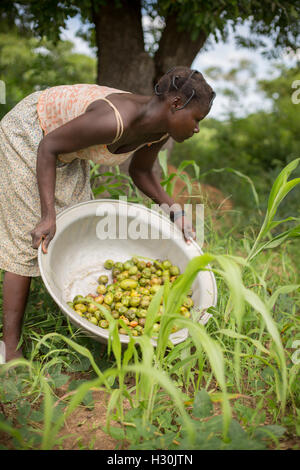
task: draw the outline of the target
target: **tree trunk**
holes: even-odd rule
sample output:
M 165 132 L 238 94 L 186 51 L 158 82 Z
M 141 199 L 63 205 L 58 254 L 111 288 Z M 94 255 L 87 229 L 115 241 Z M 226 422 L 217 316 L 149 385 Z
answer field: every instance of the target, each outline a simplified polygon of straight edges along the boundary
M 130 91 L 135 93 L 148 94 L 152 94 L 152 83 L 154 72 L 154 65 L 153 60 L 145 50 L 142 22 L 141 7 L 141 0 L 122 0 L 122 6 L 118 7 L 114 0 L 110 0 L 96 11 L 93 11 L 93 20 L 95 24 L 96 36 L 96 43 L 98 50 L 98 58 L 97 81 L 99 84 Z
M 159 47 L 156 52 L 154 57 L 155 69 L 155 74 L 153 78 L 153 86 L 158 81 L 161 76 L 174 66 L 185 66 L 190 67 L 197 54 L 203 46 L 206 40 L 206 35 L 202 30 L 199 34 L 196 40 L 192 41 L 188 31 L 178 31 L 177 20 L 177 15 L 171 15 L 165 18 L 166 25 L 162 33 L 159 43 Z

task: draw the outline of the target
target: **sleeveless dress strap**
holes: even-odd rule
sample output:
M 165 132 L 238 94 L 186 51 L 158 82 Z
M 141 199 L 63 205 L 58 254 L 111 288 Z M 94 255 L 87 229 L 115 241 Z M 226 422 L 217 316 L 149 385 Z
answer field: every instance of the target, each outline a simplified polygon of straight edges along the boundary
M 149 148 L 152 144 L 157 143 L 163 140 L 170 135 L 167 133 L 165 134 L 158 140 L 153 141 L 147 144 L 148 147 L 149 145 Z
M 100 98 L 107 102 L 111 107 L 114 110 L 117 123 L 117 130 L 115 138 L 109 145 L 110 145 L 118 141 L 122 136 L 124 131 L 124 127 L 122 118 L 117 108 L 116 108 L 112 102 L 110 102 L 107 98 L 103 97 L 104 98 Z M 154 143 L 160 142 L 162 140 L 169 136 L 168 132 L 159 139 L 147 144 L 149 146 L 150 146 Z M 141 148 L 144 144 L 141 146 L 137 148 Z
M 107 99 L 103 97 L 102 99 L 108 103 L 111 107 L 114 110 L 117 123 L 117 130 L 115 138 L 111 143 L 112 144 L 116 142 L 122 137 L 124 129 L 123 121 L 121 116 L 118 110 L 113 104 L 112 102 L 111 102 Z

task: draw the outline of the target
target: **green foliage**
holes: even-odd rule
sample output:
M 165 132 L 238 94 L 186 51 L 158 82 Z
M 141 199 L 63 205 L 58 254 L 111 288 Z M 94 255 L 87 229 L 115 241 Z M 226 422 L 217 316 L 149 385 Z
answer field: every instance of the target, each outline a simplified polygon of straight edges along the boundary
M 298 68 L 290 69 L 280 68 L 281 75 L 277 78 L 260 82 L 258 91 L 263 91 L 262 99 L 271 99 L 271 111 L 258 111 L 245 117 L 237 117 L 233 114 L 228 116 L 226 120 L 222 121 L 211 119 L 204 120 L 200 127 L 200 133 L 182 144 L 175 144 L 174 150 L 171 157 L 171 163 L 177 166 L 189 155 L 200 168 L 200 181 L 211 184 L 221 190 L 227 196 L 234 195 L 234 207 L 242 210 L 247 219 L 252 212 L 253 202 L 258 202 L 252 186 L 247 184 L 237 177 L 239 172 L 251 179 L 255 186 L 260 202 L 258 209 L 265 210 L 266 206 L 268 191 L 279 171 L 291 161 L 300 156 L 300 138 L 298 130 L 298 124 L 299 105 L 293 103 L 291 98 L 293 91 L 292 84 L 300 78 Z M 299 212 L 299 206 L 296 194 L 292 192 L 283 202 L 279 209 L 280 217 L 284 214 L 298 216 Z M 237 104 L 241 109 L 243 93 L 241 91 Z M 217 76 L 224 78 L 224 72 L 218 71 Z M 298 168 L 294 175 L 300 175 Z M 192 176 L 188 166 L 186 171 Z M 235 170 L 234 174 L 228 167 Z M 232 80 L 229 76 L 225 80 Z
M 1 104 L 0 109 L 0 119 L 15 105 L 22 99 L 35 91 L 58 85 L 81 83 L 95 83 L 96 75 L 96 60 L 85 55 L 72 52 L 73 44 L 68 41 L 60 41 L 55 47 L 47 40 L 39 41 L 34 38 L 25 38 L 12 33 L 0 33 L 0 79 L 4 80 L 6 85 L 6 104 Z
M 195 41 L 200 34 L 204 34 L 206 38 L 212 33 L 217 41 L 224 41 L 228 37 L 229 21 L 234 27 L 247 19 L 250 24 L 251 37 L 236 37 L 238 44 L 248 47 L 264 47 L 269 54 L 275 54 L 277 50 L 286 47 L 296 50 L 299 45 L 299 5 L 291 0 L 276 1 L 272 0 L 267 0 L 259 4 L 255 1 L 242 0 L 238 2 L 231 0 L 221 2 L 217 0 L 206 2 L 199 0 L 183 0 L 179 1 L 167 0 L 142 0 L 141 5 L 142 11 L 154 19 L 159 16 L 166 24 L 170 18 L 176 17 L 177 32 L 189 31 L 191 40 Z M 95 13 L 101 13 L 101 8 L 106 4 L 105 0 L 90 1 L 86 0 L 78 2 L 69 0 L 62 0 L 53 8 L 53 0 L 43 0 L 43 9 L 37 1 L 23 0 L 16 2 L 3 1 L 0 8 L 0 20 L 13 24 L 13 17 L 25 32 L 31 29 L 37 37 L 46 36 L 54 41 L 58 41 L 61 28 L 65 28 L 67 19 L 79 15 L 84 23 L 93 23 Z M 152 34 L 154 42 L 158 42 L 163 29 L 162 25 L 152 28 L 147 32 Z M 85 35 L 85 39 L 89 39 L 95 45 L 94 26 Z M 270 36 L 274 45 L 271 51 L 262 36 Z M 128 6 L 122 2 L 115 0 L 115 8 L 120 10 Z

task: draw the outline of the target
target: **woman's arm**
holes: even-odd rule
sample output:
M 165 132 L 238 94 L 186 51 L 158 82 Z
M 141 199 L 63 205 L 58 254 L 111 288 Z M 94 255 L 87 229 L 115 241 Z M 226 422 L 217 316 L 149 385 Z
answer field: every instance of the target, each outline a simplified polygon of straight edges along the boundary
M 142 192 L 156 203 L 160 205 L 164 203 L 172 206 L 175 202 L 163 189 L 157 177 L 153 171 L 153 166 L 159 152 L 164 144 L 167 142 L 168 138 L 163 140 L 150 146 L 145 146 L 134 153 L 129 166 L 129 173 L 133 181 Z
M 45 254 L 49 243 L 54 236 L 56 229 L 55 198 L 56 164 L 57 156 L 60 154 L 73 152 L 90 146 L 105 143 L 109 143 L 114 140 L 116 132 L 116 121 L 114 113 L 109 105 L 104 100 L 95 110 L 85 113 L 78 117 L 59 127 L 45 136 L 41 141 L 38 148 L 36 169 L 37 175 L 37 182 L 40 196 L 41 210 L 41 220 L 31 233 L 33 248 L 37 249 L 43 239 L 44 241 L 42 245 Z
M 165 203 L 170 209 L 175 202 L 164 190 L 154 172 L 153 171 L 153 166 L 159 152 L 167 140 L 167 138 L 162 141 L 151 145 L 150 147 L 146 146 L 135 152 L 130 163 L 129 169 L 129 173 L 133 181 L 142 192 L 156 203 L 160 205 Z M 195 240 L 195 231 L 187 217 L 181 216 L 175 222 L 183 232 L 187 242 L 189 235 Z M 168 215 L 171 213 L 167 210 Z

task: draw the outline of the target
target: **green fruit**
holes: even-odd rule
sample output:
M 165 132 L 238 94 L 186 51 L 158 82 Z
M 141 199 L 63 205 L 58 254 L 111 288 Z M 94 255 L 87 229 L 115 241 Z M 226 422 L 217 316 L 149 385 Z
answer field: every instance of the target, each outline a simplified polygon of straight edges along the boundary
M 138 331 L 134 329 L 131 331 L 132 336 L 134 336 L 134 337 L 138 336 Z
M 110 292 L 108 293 L 104 296 L 104 303 L 108 305 L 111 305 L 113 302 L 113 294 Z
M 151 278 L 151 270 L 149 268 L 145 268 L 142 270 L 142 274 L 144 278 L 149 279 Z
M 191 312 L 187 311 L 183 313 L 183 316 L 186 318 L 190 318 L 191 316 Z
M 138 271 L 138 270 L 137 266 L 131 266 L 129 269 L 129 275 L 136 275 Z
M 150 296 L 143 296 L 140 302 L 140 307 L 145 308 L 147 308 L 149 306 L 150 302 L 151 301 Z
M 74 307 L 73 302 L 67 302 L 67 305 L 71 308 L 73 309 Z
M 117 302 L 121 301 L 123 294 L 123 292 L 121 291 L 117 291 L 114 295 L 114 301 Z
M 107 329 L 109 325 L 109 322 L 106 320 L 102 320 L 99 322 L 99 326 L 102 328 Z
M 186 297 L 184 303 L 183 301 L 183 306 L 187 308 L 191 308 L 194 304 L 193 299 L 192 301 L 191 297 Z
M 98 325 L 98 321 L 96 317 L 94 316 L 92 316 L 89 320 L 92 324 L 97 325 Z
M 129 296 L 123 296 L 121 300 L 121 303 L 127 307 L 129 306 L 131 301 L 131 297 Z
M 130 299 L 130 305 L 133 307 L 137 307 L 140 303 L 140 299 L 141 301 L 140 297 L 136 296 L 132 296 Z
M 114 264 L 114 268 L 119 269 L 117 270 L 123 271 L 124 267 L 123 268 L 123 264 L 122 262 L 118 262 Z
M 106 260 L 104 264 L 105 269 L 109 269 L 108 270 L 112 269 L 112 268 L 114 265 L 114 261 L 109 259 L 110 260 Z
M 150 288 L 150 292 L 153 294 L 155 294 L 160 288 L 160 286 L 158 285 L 154 285 Z
M 165 270 L 170 268 L 172 265 L 172 263 L 168 260 L 164 260 L 166 261 L 163 261 L 162 265 Z
M 136 280 L 130 279 L 126 279 L 122 281 L 121 280 L 120 287 L 125 290 L 130 289 L 134 289 L 138 286 L 138 282 Z
M 86 305 L 79 303 L 75 305 L 75 310 L 79 311 L 83 313 L 87 311 L 88 309 Z
M 94 301 L 100 304 L 102 304 L 104 299 L 104 298 L 103 294 L 98 295 L 100 296 L 95 297 Z
M 93 314 L 94 313 L 98 310 L 98 307 L 94 305 L 90 305 L 88 308 L 88 312 Z
M 120 328 L 119 330 L 119 334 L 128 335 L 127 331 L 123 328 Z
M 137 257 L 132 257 L 132 259 L 131 260 L 134 265 L 137 265 L 139 261 Z
M 112 273 L 112 275 L 115 279 L 121 272 L 122 271 L 116 268 L 113 268 Z
M 180 309 L 180 314 L 183 315 L 185 315 L 183 314 L 189 310 L 185 307 L 183 305 Z
M 127 318 L 131 321 L 133 321 L 136 317 L 136 313 L 129 309 L 126 313 L 127 314 L 125 314 Z
M 97 288 L 96 290 L 98 294 L 102 294 L 102 295 L 106 294 L 107 290 L 106 286 L 102 284 L 100 284 Z
M 126 270 L 130 270 L 131 267 L 133 267 L 133 264 L 131 260 L 129 260 L 125 262 L 124 265 L 124 269 Z
M 128 271 L 124 271 L 122 272 L 117 276 L 117 280 L 120 282 L 127 279 L 129 275 Z
M 154 261 L 154 265 L 157 269 L 162 270 L 163 270 L 163 268 L 161 260 L 158 259 Z
M 122 305 L 123 306 L 119 308 L 118 311 L 120 315 L 124 315 L 128 310 L 128 308 L 126 306 Z
M 147 310 L 145 309 L 141 309 L 143 308 L 137 310 L 139 311 L 136 312 L 136 316 L 139 318 L 146 318 L 147 314 Z
M 84 297 L 81 295 L 76 295 L 73 300 L 73 304 L 75 305 L 77 303 L 82 303 L 80 302 Z
M 139 261 L 137 265 L 139 270 L 142 271 L 145 267 L 146 269 L 146 262 L 143 261 Z
M 155 333 L 159 331 L 160 329 L 160 324 L 158 323 L 154 323 L 153 326 L 153 332 Z
M 119 308 L 123 307 L 123 306 L 122 302 L 116 302 L 115 305 L 115 310 L 119 311 Z
M 143 331 L 143 327 L 141 325 L 137 325 L 135 328 L 136 332 L 137 330 L 140 335 Z
M 180 271 L 178 267 L 176 266 L 171 266 L 170 268 L 170 272 L 171 276 L 176 276 L 180 274 Z
M 161 285 L 162 281 L 160 278 L 155 277 L 151 279 L 150 284 L 153 285 Z
M 114 319 L 118 319 L 120 315 L 119 314 L 116 310 L 113 310 L 112 313 L 112 315 Z
M 101 312 L 98 310 L 94 312 L 94 315 L 97 319 L 98 321 L 101 317 Z
M 108 280 L 108 276 L 104 275 L 101 275 L 98 279 L 98 283 L 101 284 L 107 284 Z

